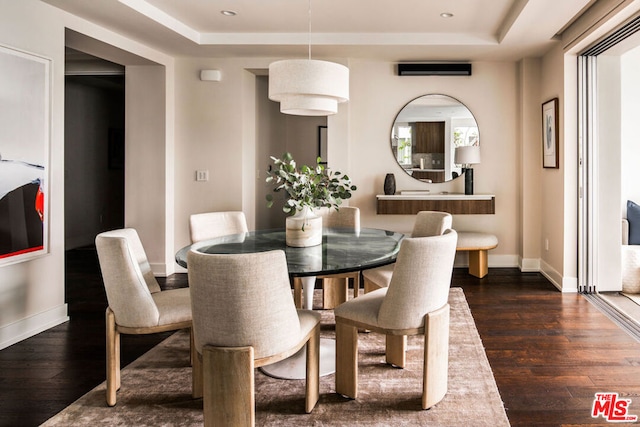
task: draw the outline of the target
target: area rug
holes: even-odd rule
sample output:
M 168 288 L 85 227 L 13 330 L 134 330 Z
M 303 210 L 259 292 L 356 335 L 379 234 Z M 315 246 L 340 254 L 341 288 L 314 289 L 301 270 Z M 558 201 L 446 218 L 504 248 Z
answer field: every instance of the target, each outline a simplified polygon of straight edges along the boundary
M 304 380 L 281 380 L 268 377 L 256 369 L 256 426 L 263 426 L 477 426 L 508 426 L 509 422 L 481 341 L 462 289 L 453 287 L 450 292 L 451 318 L 448 393 L 440 403 L 428 410 L 421 410 L 422 368 L 422 341 L 417 337 L 409 337 L 406 369 L 398 369 L 384 364 L 384 337 L 373 333 L 361 333 L 359 339 L 359 397 L 355 400 L 349 400 L 335 393 L 334 374 L 321 377 L 319 402 L 311 414 L 304 414 Z M 122 370 L 122 383 L 116 407 L 110 408 L 105 405 L 105 383 L 101 384 L 45 423 L 44 426 L 194 426 L 203 424 L 202 399 L 191 399 L 191 370 L 188 364 L 189 352 L 189 336 L 184 330 L 171 336 Z M 335 337 L 333 310 L 322 310 L 322 338 Z

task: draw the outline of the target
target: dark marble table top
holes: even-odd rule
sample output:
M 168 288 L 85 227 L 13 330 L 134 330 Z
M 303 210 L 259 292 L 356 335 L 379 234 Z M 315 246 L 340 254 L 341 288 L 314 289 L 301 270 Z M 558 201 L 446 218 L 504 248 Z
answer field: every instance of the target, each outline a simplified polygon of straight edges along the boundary
M 176 263 L 187 268 L 187 252 L 192 249 L 205 253 L 232 254 L 258 252 L 279 249 L 285 251 L 289 272 L 293 276 L 312 276 L 324 274 L 333 274 L 366 269 L 394 263 L 404 234 L 391 231 L 369 228 L 363 228 L 357 233 L 350 229 L 324 228 L 322 244 L 314 247 L 300 248 L 285 246 L 285 229 L 271 230 L 261 230 L 222 237 L 193 244 L 180 249 L 176 255 Z

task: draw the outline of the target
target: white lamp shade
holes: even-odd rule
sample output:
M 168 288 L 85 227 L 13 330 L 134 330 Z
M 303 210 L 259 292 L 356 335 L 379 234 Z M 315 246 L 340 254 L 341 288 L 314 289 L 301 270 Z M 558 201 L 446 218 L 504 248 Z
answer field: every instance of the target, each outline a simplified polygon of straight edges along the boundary
M 349 71 L 347 67 L 333 62 L 307 59 L 297 59 L 272 62 L 269 67 L 269 99 L 280 102 L 281 113 L 310 116 L 324 116 L 337 113 L 337 104 L 348 101 L 349 97 Z
M 463 146 L 455 148 L 454 163 L 459 165 L 476 164 L 480 163 L 480 147 L 476 145 L 472 146 Z

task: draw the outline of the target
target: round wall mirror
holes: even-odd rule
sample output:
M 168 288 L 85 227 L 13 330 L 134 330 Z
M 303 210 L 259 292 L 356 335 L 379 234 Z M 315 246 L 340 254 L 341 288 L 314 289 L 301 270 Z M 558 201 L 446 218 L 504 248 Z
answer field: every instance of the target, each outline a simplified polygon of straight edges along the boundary
M 456 99 L 445 95 L 437 94 L 429 94 L 417 98 L 406 104 L 396 117 L 391 132 L 391 147 L 394 158 L 407 174 L 420 181 L 430 183 L 439 183 L 451 180 L 462 174 L 462 165 L 454 164 L 455 147 L 479 145 L 479 130 L 475 118 L 466 106 Z

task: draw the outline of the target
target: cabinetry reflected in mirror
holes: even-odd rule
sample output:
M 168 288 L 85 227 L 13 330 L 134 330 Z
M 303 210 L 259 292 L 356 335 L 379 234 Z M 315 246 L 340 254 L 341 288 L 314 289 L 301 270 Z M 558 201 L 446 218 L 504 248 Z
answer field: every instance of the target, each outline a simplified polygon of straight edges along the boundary
M 417 98 L 406 104 L 396 117 L 392 127 L 391 136 L 391 148 L 394 158 L 407 174 L 418 180 L 425 182 L 439 183 L 448 181 L 462 175 L 461 165 L 454 165 L 454 158 L 455 148 L 459 146 L 479 145 L 479 130 L 475 118 L 466 106 L 456 99 L 446 95 L 436 94 L 429 94 Z

